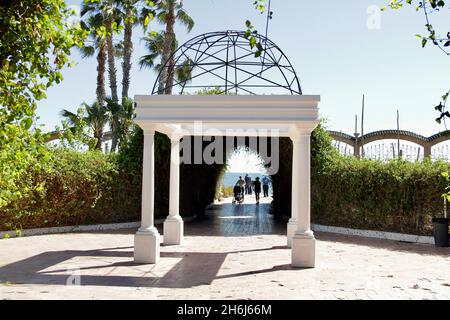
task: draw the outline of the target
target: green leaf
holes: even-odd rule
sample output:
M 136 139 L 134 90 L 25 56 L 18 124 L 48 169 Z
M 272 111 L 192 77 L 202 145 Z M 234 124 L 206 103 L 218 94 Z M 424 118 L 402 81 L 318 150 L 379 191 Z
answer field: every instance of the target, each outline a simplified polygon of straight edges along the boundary
M 21 123 L 22 127 L 24 130 L 28 130 L 32 125 L 32 118 L 27 118 L 23 119 Z
M 251 37 L 250 40 L 250 47 L 253 49 L 255 47 L 256 43 L 256 39 L 255 37 Z
M 424 48 L 425 47 L 427 43 L 427 39 L 426 38 L 422 38 L 422 48 Z
M 147 27 L 150 21 L 150 17 L 151 16 L 147 15 L 144 20 L 144 24 L 143 22 L 144 27 Z

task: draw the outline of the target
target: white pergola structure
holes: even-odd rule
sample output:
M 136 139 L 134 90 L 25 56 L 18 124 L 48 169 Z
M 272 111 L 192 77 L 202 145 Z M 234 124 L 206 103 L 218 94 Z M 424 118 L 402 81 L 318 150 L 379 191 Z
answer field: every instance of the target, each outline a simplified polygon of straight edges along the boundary
M 139 263 L 157 263 L 160 256 L 160 235 L 154 224 L 154 137 L 155 131 L 167 134 L 171 140 L 169 213 L 163 227 L 164 243 L 170 245 L 182 244 L 183 238 L 183 221 L 179 213 L 180 168 L 180 139 L 186 135 L 203 135 L 212 128 L 226 135 L 236 129 L 243 129 L 249 132 L 264 132 L 276 130 L 281 137 L 290 137 L 293 143 L 292 192 L 292 214 L 287 227 L 287 245 L 292 248 L 292 267 L 315 267 L 315 239 L 310 227 L 310 135 L 319 122 L 318 111 L 319 95 L 214 95 L 210 96 L 192 95 L 137 95 L 134 100 L 137 105 L 135 122 L 143 129 L 144 135 L 141 226 L 135 235 L 134 248 L 134 262 Z M 194 124 L 201 122 L 204 131 L 193 130 Z

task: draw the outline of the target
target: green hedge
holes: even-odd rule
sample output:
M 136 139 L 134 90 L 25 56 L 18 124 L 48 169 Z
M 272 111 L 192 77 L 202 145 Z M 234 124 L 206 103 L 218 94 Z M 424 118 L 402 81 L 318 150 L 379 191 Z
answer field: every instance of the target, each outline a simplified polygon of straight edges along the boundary
M 120 169 L 116 155 L 103 154 L 99 152 L 89 152 L 83 153 L 67 150 L 52 150 L 52 160 L 46 165 L 39 168 L 30 168 L 27 174 L 36 188 L 24 191 L 19 199 L 0 209 L 0 230 L 86 224 L 136 220 L 137 207 L 136 202 L 141 198 L 134 194 L 135 187 Z
M 141 212 L 142 156 L 143 134 L 139 128 L 135 128 L 129 145 L 118 154 L 105 154 L 97 151 L 79 152 L 67 149 L 50 149 L 51 161 L 45 161 L 45 165 L 30 167 L 26 175 L 20 181 L 18 188 L 21 192 L 21 196 L 9 202 L 6 206 L 0 207 L 0 230 L 7 230 L 74 225 L 139 221 Z M 217 179 L 223 170 L 223 165 L 183 165 L 180 169 L 180 177 L 183 182 L 180 191 L 180 212 L 182 216 L 203 216 L 205 206 L 214 200 Z M 155 219 L 167 217 L 169 205 L 170 151 L 170 141 L 165 135 L 157 133 L 155 138 Z
M 353 228 L 408 233 L 426 235 L 432 235 L 432 217 L 443 215 L 443 200 L 441 196 L 446 185 L 445 181 L 441 176 L 441 172 L 450 171 L 450 164 L 446 162 L 435 162 L 427 161 L 411 163 L 407 161 L 395 160 L 387 163 L 379 161 L 365 159 L 361 160 L 351 157 L 341 155 L 331 146 L 332 139 L 323 126 L 319 126 L 312 134 L 311 175 L 311 218 L 313 223 Z M 284 157 L 285 161 L 281 161 L 280 171 L 273 178 L 276 189 L 273 211 L 278 216 L 290 217 L 291 207 L 291 197 L 292 143 L 287 139 L 282 139 L 280 143 L 280 158 Z
M 443 200 L 441 196 L 445 186 L 445 182 L 440 175 L 442 171 L 449 171 L 449 163 L 427 161 L 414 163 L 398 160 L 385 163 L 379 161 L 363 160 L 340 156 L 335 158 L 327 164 L 322 172 L 314 175 L 312 183 L 312 218 L 314 222 L 329 225 L 365 229 L 389 231 L 427 235 L 432 234 L 432 217 L 443 215 Z
M 326 225 L 430 235 L 432 231 L 431 218 L 442 213 L 442 201 L 440 197 L 446 183 L 439 173 L 450 170 L 450 163 L 428 161 L 413 163 L 398 160 L 387 163 L 341 156 L 331 145 L 331 136 L 320 126 L 312 134 L 311 189 L 312 222 Z M 116 222 L 136 221 L 140 219 L 142 166 L 142 130 L 136 129 L 129 145 L 120 154 L 105 154 L 98 152 L 88 152 L 82 153 L 64 149 L 51 150 L 52 159 L 44 165 L 30 167 L 29 172 L 19 181 L 20 197 L 0 208 L 0 230 Z M 180 170 L 181 183 L 180 196 L 180 212 L 182 216 L 203 215 L 205 206 L 214 200 L 217 182 L 224 169 L 224 165 L 192 165 L 182 164 Z M 280 138 L 280 171 L 272 177 L 274 193 L 272 212 L 277 218 L 290 217 L 291 200 L 292 143 L 289 138 Z M 163 218 L 168 214 L 169 190 L 170 140 L 162 134 L 156 134 L 155 218 Z

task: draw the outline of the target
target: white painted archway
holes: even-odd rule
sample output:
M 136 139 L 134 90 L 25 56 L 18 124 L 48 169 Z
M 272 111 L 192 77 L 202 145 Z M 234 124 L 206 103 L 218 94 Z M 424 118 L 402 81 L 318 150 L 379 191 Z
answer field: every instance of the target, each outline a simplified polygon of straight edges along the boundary
M 315 267 L 315 239 L 310 227 L 310 134 L 318 124 L 318 104 L 321 96 L 313 95 L 216 95 L 210 96 L 188 95 L 139 95 L 135 97 L 137 115 L 134 121 L 144 130 L 144 145 L 141 226 L 135 236 L 134 249 L 134 262 L 139 263 L 157 263 L 160 256 L 160 235 L 154 224 L 154 135 L 156 131 L 167 134 L 171 140 L 170 191 L 169 214 L 164 224 L 164 244 L 175 245 L 183 242 L 183 223 L 179 210 L 179 171 L 180 139 L 185 135 L 202 135 L 213 130 L 220 131 L 225 135 L 238 129 L 255 132 L 256 135 L 269 131 L 276 132 L 282 137 L 290 137 L 293 142 L 292 197 L 292 216 L 287 227 L 287 245 L 292 248 L 292 266 L 297 267 Z M 196 130 L 195 123 L 202 123 L 202 131 Z

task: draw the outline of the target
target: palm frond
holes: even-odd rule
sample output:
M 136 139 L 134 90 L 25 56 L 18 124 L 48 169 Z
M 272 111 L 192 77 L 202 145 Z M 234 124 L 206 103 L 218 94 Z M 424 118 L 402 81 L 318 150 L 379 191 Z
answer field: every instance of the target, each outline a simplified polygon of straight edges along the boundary
M 156 17 L 157 21 L 161 23 L 162 24 L 166 24 L 167 20 L 167 12 L 165 11 L 159 11 L 156 15 Z
M 177 21 L 186 26 L 189 33 L 193 28 L 195 23 L 194 22 L 194 21 L 188 14 L 184 9 L 179 9 L 176 14 Z
M 98 13 L 93 15 L 92 15 L 87 19 L 87 23 L 88 23 L 91 29 L 98 29 L 103 26 L 104 26 L 105 22 L 105 21 L 104 17 L 102 13 Z
M 64 110 L 61 110 L 60 115 L 67 120 L 70 126 L 76 126 L 80 121 L 78 120 L 80 120 L 77 114 L 70 111 L 66 109 L 62 109 Z
M 147 36 L 140 39 L 145 42 L 145 46 L 148 52 L 148 54 L 141 57 L 139 63 L 140 69 L 147 68 L 155 68 L 156 61 L 160 58 L 163 52 L 164 48 L 164 44 L 165 32 L 161 31 L 163 32 L 157 33 L 152 33 Z
M 81 53 L 82 58 L 92 57 L 95 53 L 95 47 L 92 45 L 85 45 L 79 49 Z
M 177 80 L 178 81 L 184 83 L 190 82 L 192 78 L 192 72 L 194 67 L 194 63 L 192 59 L 188 58 L 181 64 L 182 65 L 175 69 L 175 76 Z
M 140 58 L 138 63 L 140 67 L 141 70 L 147 68 L 154 68 L 155 64 L 155 59 L 157 59 L 159 55 L 155 53 L 151 54 L 145 55 Z
M 119 42 L 114 44 L 114 56 L 119 59 L 124 57 L 124 42 L 123 40 L 119 41 Z
M 91 14 L 99 10 L 99 7 L 94 3 L 88 3 L 84 1 L 83 1 L 81 6 L 80 13 L 81 17 L 82 17 L 88 14 Z

